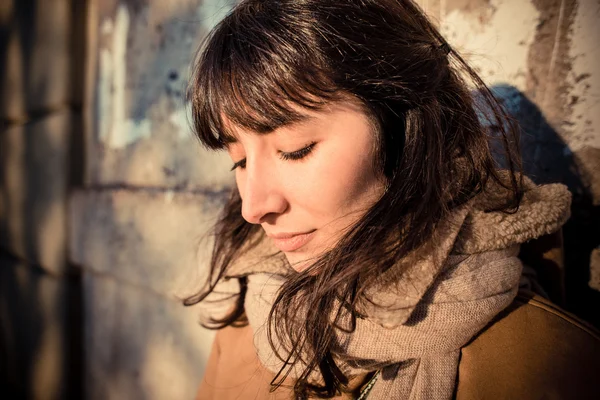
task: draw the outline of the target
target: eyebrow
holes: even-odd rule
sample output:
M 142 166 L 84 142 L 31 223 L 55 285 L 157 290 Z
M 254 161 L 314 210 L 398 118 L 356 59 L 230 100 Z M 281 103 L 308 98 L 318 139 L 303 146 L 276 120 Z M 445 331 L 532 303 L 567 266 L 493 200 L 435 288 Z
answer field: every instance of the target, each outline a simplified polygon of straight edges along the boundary
M 315 119 L 315 116 L 310 115 L 306 114 L 298 114 L 296 118 L 291 119 L 287 122 L 282 123 L 274 127 L 267 130 L 255 132 L 258 134 L 263 135 L 267 135 L 272 133 L 277 129 L 284 127 L 291 127 L 303 125 Z M 238 142 L 238 139 L 234 135 L 230 134 L 226 134 L 221 136 L 221 140 L 224 145 L 227 146 Z

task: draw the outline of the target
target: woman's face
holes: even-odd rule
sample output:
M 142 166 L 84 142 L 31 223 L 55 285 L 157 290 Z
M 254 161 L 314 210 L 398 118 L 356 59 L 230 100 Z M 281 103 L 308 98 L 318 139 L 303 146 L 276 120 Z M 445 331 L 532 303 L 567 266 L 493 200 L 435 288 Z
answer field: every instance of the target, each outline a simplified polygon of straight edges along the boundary
M 233 127 L 237 141 L 228 145 L 228 150 L 234 164 L 237 185 L 242 201 L 242 217 L 251 224 L 260 224 L 274 245 L 284 253 L 292 266 L 300 272 L 324 252 L 334 246 L 347 228 L 352 226 L 380 197 L 384 187 L 383 180 L 375 171 L 373 165 L 376 143 L 376 135 L 372 124 L 362 108 L 352 101 L 333 103 L 319 111 L 302 111 L 306 117 L 303 121 L 279 128 L 269 134 L 258 134 Z

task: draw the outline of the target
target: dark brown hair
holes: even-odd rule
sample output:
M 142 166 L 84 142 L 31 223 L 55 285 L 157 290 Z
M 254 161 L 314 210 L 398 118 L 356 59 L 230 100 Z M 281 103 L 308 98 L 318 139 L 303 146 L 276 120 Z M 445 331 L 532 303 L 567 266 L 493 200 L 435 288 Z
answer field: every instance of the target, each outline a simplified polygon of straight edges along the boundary
M 349 95 L 358 100 L 377 123 L 379 140 L 376 164 L 385 177 L 386 192 L 340 240 L 336 247 L 324 254 L 307 271 L 291 274 L 279 292 L 269 317 L 270 338 L 275 334 L 288 351 L 287 364 L 271 384 L 278 386 L 301 357 L 306 367 L 294 385 L 296 394 L 300 399 L 310 395 L 331 397 L 343 390 L 348 381 L 331 356 L 338 319 L 347 310 L 352 318 L 357 316 L 356 305 L 370 283 L 413 250 L 430 240 L 438 224 L 454 209 L 479 194 L 488 180 L 492 179 L 504 186 L 511 195 L 497 211 L 511 212 L 516 209 L 522 194 L 516 125 L 478 76 L 448 44 L 418 6 L 408 0 L 243 0 L 211 32 L 199 54 L 189 92 L 192 103 L 194 127 L 201 142 L 210 149 L 223 149 L 231 138 L 223 119 L 261 135 L 299 119 L 298 106 L 317 110 L 329 102 L 341 100 Z M 215 240 L 208 288 L 184 301 L 189 305 L 202 301 L 226 273 L 229 265 L 242 253 L 241 248 L 262 239 L 261 226 L 248 224 L 241 216 L 241 198 L 234 189 L 215 230 Z M 209 322 L 209 327 L 220 328 L 243 321 L 246 280 L 242 277 L 237 306 L 226 318 Z M 325 311 L 307 314 L 298 322 L 294 304 L 302 304 L 305 309 Z M 321 373 L 322 383 L 309 382 L 308 377 L 313 372 Z M 510 179 L 502 179 L 497 170 L 500 164 L 508 170 Z M 503 149 L 495 159 L 491 149 Z

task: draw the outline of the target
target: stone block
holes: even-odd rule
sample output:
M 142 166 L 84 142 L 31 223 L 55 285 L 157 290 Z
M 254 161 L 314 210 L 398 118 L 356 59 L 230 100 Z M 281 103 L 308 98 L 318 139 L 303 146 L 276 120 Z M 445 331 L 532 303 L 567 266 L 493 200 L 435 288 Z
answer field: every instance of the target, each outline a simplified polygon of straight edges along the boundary
M 225 13 L 234 2 L 233 0 L 180 0 L 167 2 L 154 0 L 142 3 L 131 0 L 112 0 L 98 4 L 98 17 L 94 30 L 99 41 L 95 55 L 96 72 L 92 85 L 96 94 L 93 105 L 95 117 L 88 148 L 90 166 L 87 179 L 90 184 L 113 185 L 124 184 L 129 186 L 183 188 L 221 190 L 232 185 L 231 162 L 223 152 L 217 154 L 203 150 L 191 133 L 189 112 L 185 94 L 189 71 L 196 49 L 208 31 Z
M 66 247 L 66 209 L 69 143 L 72 115 L 67 112 L 55 114 L 29 124 L 11 127 L 0 134 L 0 241 L 0 245 L 21 258 L 44 268 L 53 273 L 60 273 L 64 270 Z
M 199 326 L 194 308 L 186 308 L 176 301 L 139 288 L 124 284 L 114 279 L 87 273 L 84 279 L 85 308 L 86 382 L 86 398 L 93 400 L 116 400 L 143 399 L 147 400 L 190 399 L 194 397 L 201 380 L 215 333 Z
M 72 82 L 70 78 L 71 48 L 71 0 L 40 0 L 34 1 L 4 0 L 0 8 L 0 21 L 2 32 L 2 44 L 0 57 L 3 66 L 0 70 L 0 118 L 7 120 L 23 120 L 28 114 L 44 112 L 49 109 L 64 107 L 68 104 Z
M 74 193 L 71 204 L 70 217 L 70 257 L 77 264 L 96 273 L 107 274 L 134 285 L 149 288 L 153 291 L 169 295 L 182 294 L 199 282 L 199 272 L 207 269 L 208 256 L 212 242 L 208 234 L 223 204 L 223 195 L 166 191 L 122 190 L 82 191 Z
M 69 389 L 67 385 L 69 381 L 70 351 L 74 348 L 68 339 L 72 333 L 68 332 L 69 283 L 64 279 L 49 276 L 24 264 L 20 264 L 11 259 L 0 256 L 0 321 L 2 328 L 0 339 L 0 378 L 6 398 L 49 399 L 64 399 Z

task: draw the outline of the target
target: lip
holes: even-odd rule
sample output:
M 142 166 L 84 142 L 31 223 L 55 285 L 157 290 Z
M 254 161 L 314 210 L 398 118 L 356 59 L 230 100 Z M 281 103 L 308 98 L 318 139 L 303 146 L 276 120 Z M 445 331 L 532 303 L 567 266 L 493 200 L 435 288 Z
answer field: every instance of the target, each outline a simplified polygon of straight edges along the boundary
M 297 250 L 303 246 L 313 238 L 315 230 L 310 231 L 302 233 L 286 233 L 270 234 L 266 236 L 270 237 L 276 247 L 283 252 L 291 252 Z

